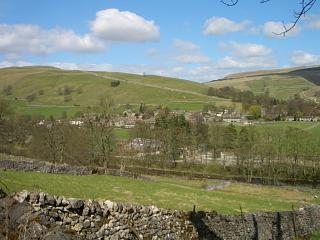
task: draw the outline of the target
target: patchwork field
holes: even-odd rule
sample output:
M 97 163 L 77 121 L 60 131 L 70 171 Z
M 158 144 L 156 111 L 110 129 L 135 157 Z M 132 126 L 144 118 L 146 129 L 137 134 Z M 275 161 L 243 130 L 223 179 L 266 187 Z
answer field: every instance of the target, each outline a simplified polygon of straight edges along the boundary
M 319 194 L 319 190 L 305 189 L 282 188 L 236 183 L 225 184 L 226 182 L 198 180 L 190 180 L 178 178 L 156 177 L 145 176 L 145 179 L 139 180 L 122 177 L 106 176 L 98 175 L 82 176 L 59 175 L 29 172 L 1 171 L 0 174 L 2 180 L 8 187 L 11 192 L 18 191 L 25 189 L 31 191 L 43 191 L 52 194 L 88 199 L 109 199 L 115 201 L 149 205 L 156 205 L 157 207 L 179 209 L 189 211 L 195 204 L 198 210 L 215 210 L 222 213 L 240 213 L 240 204 L 244 212 L 287 210 L 292 210 L 292 205 L 296 208 L 304 204 L 320 204 L 320 200 L 312 198 L 314 195 Z M 223 186 L 221 190 L 208 191 L 207 186 Z

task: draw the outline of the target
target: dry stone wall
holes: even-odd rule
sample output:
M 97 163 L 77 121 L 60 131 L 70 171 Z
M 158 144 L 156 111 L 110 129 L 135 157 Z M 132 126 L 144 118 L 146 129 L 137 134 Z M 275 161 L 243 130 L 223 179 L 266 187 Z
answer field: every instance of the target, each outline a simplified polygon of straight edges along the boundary
M 161 209 L 154 206 L 145 206 L 119 203 L 108 201 L 82 200 L 51 195 L 43 193 L 31 193 L 24 191 L 0 200 L 0 227 L 0 239 L 45 239 L 122 239 L 202 239 L 225 240 L 272 240 L 293 240 L 297 237 L 306 237 L 320 227 L 320 206 L 309 206 L 296 211 L 247 214 L 234 216 L 219 214 L 215 212 L 186 212 L 173 210 Z M 12 238 L 4 238 L 8 236 L 15 236 Z

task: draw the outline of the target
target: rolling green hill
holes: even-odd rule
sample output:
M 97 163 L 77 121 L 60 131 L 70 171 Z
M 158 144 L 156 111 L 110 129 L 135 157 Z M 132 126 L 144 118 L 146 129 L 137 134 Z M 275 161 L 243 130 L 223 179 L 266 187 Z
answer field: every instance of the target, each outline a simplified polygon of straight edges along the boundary
M 149 75 L 145 76 L 132 74 L 99 72 L 69 71 L 48 67 L 24 67 L 22 68 L 12 68 L 0 69 L 0 90 L 11 87 L 11 94 L 7 96 L 1 91 L 2 96 L 12 99 L 17 109 L 20 113 L 51 115 L 59 116 L 64 111 L 73 114 L 77 111 L 89 106 L 97 104 L 101 96 L 109 96 L 113 98 L 115 103 L 119 105 L 129 104 L 137 107 L 141 103 L 154 106 L 160 105 L 189 110 L 201 110 L 204 104 L 211 103 L 218 105 L 227 105 L 231 104 L 230 100 L 206 96 L 208 86 L 198 83 L 185 80 Z M 111 82 L 116 80 L 120 81 L 120 85 L 116 87 L 111 87 Z
M 236 74 L 228 76 L 224 79 L 208 82 L 207 86 L 218 88 L 227 86 L 231 86 L 237 88 L 241 90 L 249 90 L 257 94 L 263 94 L 268 88 L 270 95 L 280 99 L 288 99 L 296 94 L 300 94 L 304 98 L 314 99 L 313 97 L 315 92 L 320 90 L 320 87 L 317 81 L 320 75 L 320 68 L 306 68 L 304 69 L 288 69 L 282 70 L 266 71 L 247 73 Z

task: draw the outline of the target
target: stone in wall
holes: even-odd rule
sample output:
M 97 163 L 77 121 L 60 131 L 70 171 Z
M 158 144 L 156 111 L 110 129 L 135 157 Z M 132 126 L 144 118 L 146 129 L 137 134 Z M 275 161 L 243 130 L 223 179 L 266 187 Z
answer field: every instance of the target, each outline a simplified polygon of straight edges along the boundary
M 225 215 L 214 212 L 187 212 L 158 208 L 154 206 L 145 206 L 119 203 L 108 200 L 104 201 L 84 200 L 54 196 L 44 193 L 31 193 L 24 191 L 0 200 L 0 239 L 36 239 L 40 240 L 45 239 L 53 240 L 58 239 L 147 239 L 154 240 L 158 239 L 187 240 L 199 239 L 226 240 L 265 240 L 269 239 L 282 240 L 293 240 L 297 237 L 305 237 L 320 228 L 320 206 L 309 206 L 296 211 L 280 212 L 265 212 L 252 214 L 234 215 Z

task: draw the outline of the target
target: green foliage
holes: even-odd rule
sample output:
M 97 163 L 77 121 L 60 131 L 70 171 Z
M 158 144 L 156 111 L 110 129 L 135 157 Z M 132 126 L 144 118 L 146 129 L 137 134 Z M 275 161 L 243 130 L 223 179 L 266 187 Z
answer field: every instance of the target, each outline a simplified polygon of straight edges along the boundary
M 319 231 L 315 232 L 315 233 L 311 235 L 309 240 L 319 240 L 320 238 L 320 231 Z
M 261 116 L 261 106 L 259 105 L 252 105 L 251 107 L 250 105 L 249 111 L 250 115 L 254 118 L 252 119 L 259 119 Z
M 116 87 L 120 85 L 120 81 L 118 80 L 112 80 L 110 84 L 111 87 Z

